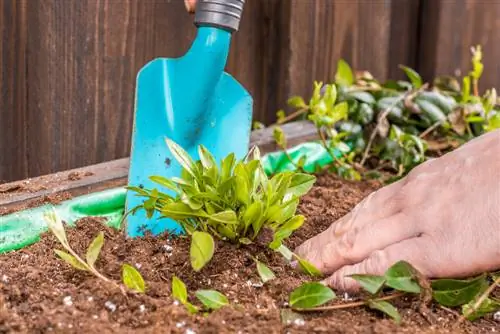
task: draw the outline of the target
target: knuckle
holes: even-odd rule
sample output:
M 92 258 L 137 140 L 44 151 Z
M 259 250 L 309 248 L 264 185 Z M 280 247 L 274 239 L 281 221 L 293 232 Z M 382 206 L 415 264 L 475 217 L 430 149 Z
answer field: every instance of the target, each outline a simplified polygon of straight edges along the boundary
M 382 250 L 375 250 L 370 256 L 364 263 L 365 264 L 364 269 L 363 267 L 365 273 L 375 275 L 383 273 L 383 272 L 385 268 L 388 264 L 388 258 L 386 252 Z
M 342 235 L 337 244 L 337 252 L 339 256 L 346 260 L 350 262 L 356 257 L 354 244 L 355 246 L 358 235 L 359 233 L 359 228 L 353 228 Z

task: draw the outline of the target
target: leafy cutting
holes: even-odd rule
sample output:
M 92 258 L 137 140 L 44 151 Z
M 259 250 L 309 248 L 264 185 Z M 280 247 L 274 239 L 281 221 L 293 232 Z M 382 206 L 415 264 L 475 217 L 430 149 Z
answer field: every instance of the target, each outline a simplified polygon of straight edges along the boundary
M 203 304 L 206 309 L 211 310 L 216 310 L 230 304 L 226 296 L 219 292 L 215 290 L 205 290 L 201 289 L 196 291 L 195 295 L 199 301 Z M 185 306 L 188 311 L 192 314 L 198 313 L 199 308 L 188 301 L 188 292 L 185 283 L 176 276 L 173 276 L 171 285 L 172 297 Z
M 244 160 L 237 161 L 234 154 L 230 154 L 217 163 L 211 153 L 201 144 L 198 151 L 199 160 L 195 161 L 183 148 L 168 138 L 166 143 L 172 154 L 182 167 L 181 177 L 169 179 L 154 175 L 149 179 L 171 192 L 167 194 L 155 188 L 150 190 L 133 187 L 127 187 L 146 199 L 141 207 L 151 217 L 156 210 L 162 218 L 175 219 L 191 237 L 190 259 L 194 271 L 200 271 L 211 259 L 215 248 L 213 237 L 238 244 L 252 244 L 262 232 L 271 231 L 273 238 L 269 245 L 273 249 L 279 248 L 283 241 L 304 223 L 304 216 L 296 214 L 299 198 L 310 190 L 316 179 L 313 175 L 293 172 L 278 173 L 269 179 L 260 162 L 260 152 L 255 147 Z
M 45 214 L 45 219 L 49 229 L 55 236 L 66 251 L 54 249 L 54 252 L 63 260 L 76 269 L 89 272 L 100 279 L 115 286 L 123 291 L 122 287 L 117 283 L 106 277 L 95 268 L 95 264 L 99 256 L 104 243 L 104 233 L 100 232 L 89 245 L 86 252 L 85 260 L 82 259 L 71 247 L 67 238 L 63 223 L 54 208 L 52 211 Z M 130 290 L 140 293 L 145 293 L 146 287 L 144 280 L 139 272 L 133 267 L 127 264 L 123 264 L 122 269 L 122 276 L 123 284 Z
M 463 316 L 457 323 L 464 319 L 475 320 L 490 313 L 500 310 L 500 300 L 488 296 L 500 282 L 500 278 L 492 275 L 493 283 L 488 285 L 488 276 L 484 274 L 467 280 L 443 279 L 431 280 L 430 285 L 412 265 L 404 261 L 399 261 L 393 265 L 381 276 L 375 275 L 359 274 L 349 275 L 352 279 L 356 280 L 370 296 L 364 300 L 328 306 L 321 306 L 334 299 L 333 291 L 319 283 L 305 283 L 291 293 L 290 298 L 290 305 L 294 310 L 302 312 L 311 312 L 350 308 L 364 306 L 384 313 L 389 316 L 397 323 L 401 323 L 401 317 L 397 309 L 389 301 L 407 295 L 421 295 L 421 303 L 427 303 L 426 296 L 429 292 L 433 299 L 440 305 L 450 307 L 461 307 Z M 394 289 L 395 293 L 384 295 L 384 289 Z

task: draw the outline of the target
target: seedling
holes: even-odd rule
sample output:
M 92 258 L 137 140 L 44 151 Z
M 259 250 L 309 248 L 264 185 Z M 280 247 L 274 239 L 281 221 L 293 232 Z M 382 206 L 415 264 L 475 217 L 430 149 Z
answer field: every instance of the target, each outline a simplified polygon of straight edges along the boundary
M 100 232 L 90 244 L 86 252 L 86 259 L 84 260 L 71 248 L 63 224 L 56 211 L 53 210 L 45 215 L 45 219 L 48 225 L 49 229 L 56 237 L 63 247 L 67 252 L 56 249 L 53 250 L 60 258 L 76 269 L 89 272 L 98 278 L 124 291 L 118 283 L 106 277 L 95 268 L 95 264 L 100 254 L 104 241 L 104 233 Z M 125 263 L 122 267 L 122 277 L 124 285 L 129 289 L 136 292 L 144 293 L 146 288 L 145 283 L 140 273 L 133 267 Z
M 256 147 L 243 161 L 236 161 L 234 154 L 227 155 L 218 165 L 208 150 L 203 145 L 199 147 L 200 161 L 194 161 L 182 147 L 167 138 L 167 145 L 174 156 L 183 167 L 181 177 L 169 179 L 153 176 L 151 180 L 172 191 L 175 195 L 170 195 L 155 189 L 150 190 L 131 187 L 127 188 L 146 198 L 142 208 L 146 210 L 148 216 L 152 216 L 154 211 L 160 212 L 161 217 L 175 219 L 187 234 L 191 235 L 191 263 L 194 270 L 199 271 L 210 261 L 214 253 L 215 243 L 212 237 L 238 244 L 249 244 L 254 242 L 259 235 L 271 232 L 272 241 L 267 241 L 268 245 L 275 250 L 278 246 L 304 223 L 304 216 L 295 214 L 300 197 L 308 192 L 315 182 L 315 177 L 304 173 L 287 172 L 279 173 L 268 179 L 260 162 L 260 153 Z
M 398 324 L 401 320 L 398 310 L 388 301 L 407 295 L 421 295 L 422 304 L 429 302 L 431 298 L 440 305 L 448 307 L 462 307 L 463 318 L 458 321 L 460 322 L 464 319 L 474 320 L 500 309 L 500 301 L 488 296 L 500 281 L 500 277 L 491 276 L 494 281 L 488 288 L 488 275 L 483 274 L 473 278 L 464 280 L 442 279 L 427 281 L 410 263 L 403 261 L 399 261 L 389 268 L 383 276 L 354 274 L 349 276 L 357 281 L 371 297 L 360 301 L 329 306 L 321 306 L 336 298 L 331 289 L 319 283 L 305 283 L 293 291 L 290 296 L 290 305 L 294 310 L 302 312 L 323 311 L 342 309 L 364 306 L 383 312 L 392 318 Z M 396 290 L 396 292 L 382 297 L 383 288 Z
M 257 271 L 261 279 L 264 284 L 276 278 L 276 277 L 273 271 L 263 263 L 256 259 L 254 259 L 255 263 L 256 263 Z
M 204 306 L 208 310 L 216 310 L 230 304 L 226 296 L 219 292 L 215 290 L 198 290 L 194 293 L 197 298 Z M 192 304 L 188 300 L 188 292 L 185 283 L 177 277 L 173 276 L 171 285 L 173 298 L 184 305 L 188 311 L 192 314 L 198 313 L 200 309 Z

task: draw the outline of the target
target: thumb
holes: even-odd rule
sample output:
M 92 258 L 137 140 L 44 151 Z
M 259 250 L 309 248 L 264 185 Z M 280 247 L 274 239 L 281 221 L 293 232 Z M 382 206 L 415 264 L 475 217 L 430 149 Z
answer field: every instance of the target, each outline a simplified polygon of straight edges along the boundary
M 405 261 L 409 263 L 425 276 L 428 277 L 432 274 L 428 271 L 427 262 L 427 255 L 430 250 L 430 242 L 422 236 L 416 238 L 408 239 L 388 247 L 386 249 L 374 251 L 370 256 L 361 262 L 353 265 L 344 266 L 328 278 L 323 281 L 324 284 L 341 291 L 350 292 L 355 292 L 359 291 L 360 287 L 359 283 L 348 276 L 355 274 L 384 275 L 387 269 L 399 261 Z

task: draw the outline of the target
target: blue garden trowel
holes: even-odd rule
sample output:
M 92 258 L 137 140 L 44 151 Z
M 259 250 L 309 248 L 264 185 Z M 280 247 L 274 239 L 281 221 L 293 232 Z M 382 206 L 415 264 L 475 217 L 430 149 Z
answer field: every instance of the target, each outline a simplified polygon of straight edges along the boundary
M 181 168 L 167 147 L 165 139 L 169 138 L 186 150 L 194 159 L 198 159 L 197 147 L 203 143 L 218 161 L 233 151 L 240 160 L 247 154 L 251 125 L 253 100 L 247 91 L 231 76 L 224 71 L 228 55 L 232 33 L 237 31 L 245 0 L 198 0 L 195 16 L 195 24 L 198 28 L 197 35 L 189 51 L 182 57 L 175 59 L 159 58 L 150 62 L 141 69 L 137 78 L 135 111 L 129 174 L 129 185 L 149 189 L 156 188 L 167 193 L 171 192 L 150 181 L 149 177 L 155 175 L 167 177 L 181 176 Z M 146 230 L 156 234 L 166 231 L 177 233 L 182 230 L 175 221 L 153 217 L 148 219 L 142 209 L 128 216 L 126 226 L 128 236 L 132 237 L 141 236 Z M 143 203 L 144 199 L 129 191 L 126 200 L 126 212 Z

